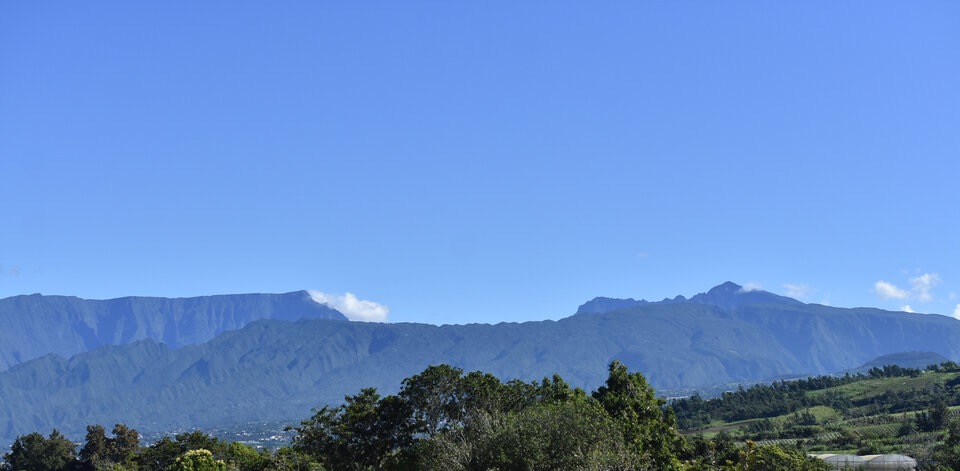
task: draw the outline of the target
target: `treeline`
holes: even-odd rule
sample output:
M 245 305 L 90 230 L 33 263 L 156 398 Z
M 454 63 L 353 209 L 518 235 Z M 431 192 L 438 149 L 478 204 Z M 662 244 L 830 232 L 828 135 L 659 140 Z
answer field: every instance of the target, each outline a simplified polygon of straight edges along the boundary
M 686 440 L 679 432 L 674 410 L 658 397 L 640 373 L 631 373 L 621 362 L 612 362 L 606 383 L 591 393 L 570 386 L 558 375 L 537 382 L 501 381 L 495 376 L 480 372 L 465 374 L 461 369 L 445 365 L 433 366 L 403 381 L 398 395 L 382 396 L 372 387 L 346 397 L 342 406 L 324 406 L 291 430 L 296 432 L 291 444 L 274 451 L 255 450 L 245 444 L 224 442 L 198 432 L 164 438 L 149 446 L 140 445 L 137 431 L 118 424 L 109 436 L 101 425 L 88 426 L 86 440 L 79 448 L 56 431 L 45 437 L 37 433 L 18 437 L 10 452 L 4 455 L 4 468 L 9 471 L 188 470 L 254 471 L 281 470 L 697 470 L 814 470 L 827 469 L 826 464 L 790 447 L 740 445 L 731 441 Z
M 9 452 L 4 455 L 3 470 L 8 471 L 86 471 L 109 470 L 119 471 L 134 470 L 157 471 L 180 470 L 235 470 L 252 471 L 309 469 L 309 460 L 288 449 L 281 449 L 274 453 L 256 449 L 241 443 L 223 441 L 199 431 L 179 434 L 173 438 L 165 437 L 149 446 L 141 445 L 139 432 L 122 424 L 117 424 L 112 431 L 112 436 L 107 436 L 102 425 L 88 426 L 85 441 L 79 448 L 55 429 L 47 438 L 36 432 L 17 437 Z
M 863 400 L 851 400 L 839 394 L 827 394 L 810 395 L 809 392 L 818 391 L 869 379 L 897 377 L 918 377 L 922 370 L 889 365 L 871 368 L 866 374 L 835 376 L 821 376 L 789 381 L 780 381 L 765 385 L 755 385 L 748 388 L 738 387 L 737 391 L 725 392 L 718 398 L 706 400 L 697 395 L 671 402 L 681 430 L 693 430 L 717 421 L 730 422 L 755 418 L 771 418 L 814 406 L 827 406 L 842 412 L 861 407 L 869 408 L 868 413 L 894 413 L 931 407 L 940 402 L 955 404 L 960 403 L 960 394 L 949 384 L 942 386 L 938 385 L 927 390 L 905 392 L 891 391 Z M 953 362 L 947 362 L 939 365 L 929 365 L 926 370 L 934 372 L 960 372 L 960 366 Z

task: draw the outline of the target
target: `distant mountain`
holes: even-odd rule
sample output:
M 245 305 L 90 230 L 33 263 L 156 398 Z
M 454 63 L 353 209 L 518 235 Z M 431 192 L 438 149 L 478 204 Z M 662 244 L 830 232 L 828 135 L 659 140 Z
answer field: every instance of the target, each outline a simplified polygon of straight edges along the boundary
M 575 315 L 558 321 L 466 325 L 384 324 L 305 319 L 295 322 L 264 319 L 224 333 L 205 343 L 174 348 L 149 340 L 121 346 L 105 346 L 67 359 L 52 354 L 14 367 L 0 374 L 0 436 L 9 441 L 17 435 L 56 427 L 80 439 L 86 424 L 124 422 L 146 432 L 242 423 L 255 420 L 297 420 L 307 417 L 311 408 L 338 401 L 370 385 L 385 393 L 395 393 L 401 380 L 432 364 L 447 363 L 469 370 L 482 370 L 506 379 L 536 380 L 559 372 L 570 384 L 594 390 L 605 379 L 607 363 L 616 358 L 644 374 L 658 390 L 761 380 L 778 377 L 834 373 L 858 366 L 879 356 L 906 351 L 929 351 L 956 361 L 960 358 L 960 321 L 945 316 L 911 314 L 870 309 L 844 309 L 803 303 L 764 292 L 746 291 L 731 282 L 694 297 Z
M 802 305 L 803 303 L 792 298 L 781 296 L 761 290 L 748 290 L 741 286 L 732 282 L 725 282 L 704 293 L 697 294 L 688 300 L 683 296 L 678 296 L 672 299 L 668 298 L 654 303 L 644 300 L 636 300 L 631 298 L 623 299 L 600 297 L 595 298 L 580 306 L 576 314 L 593 314 L 640 306 L 647 304 L 676 304 L 687 303 L 712 305 L 728 309 L 735 309 L 740 306 L 747 305 Z
M 296 320 L 302 318 L 347 320 L 340 312 L 313 301 L 306 291 L 281 294 L 247 294 L 210 296 L 186 298 L 132 297 L 104 300 L 90 300 L 65 296 L 24 295 L 0 299 L 0 371 L 22 362 L 52 353 L 66 357 L 105 345 L 120 345 L 147 339 L 163 343 L 172 348 L 206 342 L 225 331 L 240 328 L 252 321 L 264 319 Z
M 924 352 L 910 351 L 884 355 L 867 362 L 859 367 L 848 371 L 851 373 L 866 373 L 873 368 L 881 368 L 885 366 L 894 365 L 904 368 L 924 369 L 931 365 L 939 365 L 945 362 L 949 361 L 949 359 L 937 353 L 931 352 Z

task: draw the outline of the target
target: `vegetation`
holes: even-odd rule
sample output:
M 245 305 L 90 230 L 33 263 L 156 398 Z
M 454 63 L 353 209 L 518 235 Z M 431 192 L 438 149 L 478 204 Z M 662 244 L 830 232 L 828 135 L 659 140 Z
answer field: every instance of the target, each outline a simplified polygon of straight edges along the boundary
M 784 381 L 728 392 L 715 399 L 706 400 L 698 396 L 673 401 L 671 405 L 677 417 L 680 429 L 690 438 L 690 442 L 718 443 L 754 441 L 761 444 L 802 447 L 810 453 L 847 453 L 858 454 L 903 453 L 917 458 L 922 469 L 960 469 L 960 420 L 956 417 L 960 402 L 960 366 L 951 361 L 930 366 L 924 370 L 894 366 L 875 367 L 863 374 L 833 377 L 824 376 L 794 381 Z
M 284 421 L 305 415 L 310 405 L 335 404 L 364 387 L 376 387 L 381 394 L 396 394 L 401 380 L 418 373 L 435 358 L 448 358 L 467 371 L 480 370 L 504 378 L 539 380 L 544 374 L 560 373 L 569 384 L 591 391 L 604 383 L 611 357 L 641 370 L 662 395 L 683 396 L 694 386 L 760 381 L 801 371 L 824 373 L 845 369 L 891 348 L 953 353 L 960 324 L 943 316 L 926 316 L 810 305 L 726 284 L 689 300 L 675 299 L 609 312 L 604 307 L 555 321 L 441 326 L 405 323 L 360 323 L 323 320 L 319 305 L 302 292 L 289 295 L 198 298 L 191 301 L 141 298 L 89 303 L 74 298 L 27 296 L 0 301 L 0 312 L 28 330 L 0 330 L 0 368 L 41 355 L 0 373 L 0 443 L 9 443 L 25 431 L 57 429 L 75 440 L 83 439 L 88 424 L 115 416 L 138 427 L 153 442 L 162 432 L 200 427 L 209 431 L 229 424 Z M 940 363 L 939 353 L 915 354 L 911 360 Z M 75 311 L 89 313 L 89 325 L 68 320 Z M 293 322 L 270 319 L 247 323 L 270 312 L 272 318 L 304 320 Z M 72 356 L 83 345 L 101 347 Z M 153 339 L 135 340 L 152 331 Z M 162 313 L 183 312 L 174 319 Z M 124 345 L 104 346 L 116 340 Z
M 823 377 L 742 388 L 708 400 L 695 396 L 668 404 L 657 396 L 644 377 L 616 361 L 609 365 L 607 381 L 591 394 L 568 385 L 559 375 L 529 383 L 517 380 L 503 382 L 489 373 L 469 372 L 447 365 L 432 366 L 404 380 L 397 395 L 382 396 L 372 387 L 347 396 L 340 406 L 323 406 L 291 430 L 295 434 L 291 443 L 276 450 L 258 450 L 242 443 L 222 441 L 198 431 L 164 437 L 148 446 L 142 445 L 137 431 L 118 423 L 108 436 L 103 425 L 88 425 L 85 440 L 79 447 L 55 430 L 48 436 L 34 433 L 18 437 L 4 459 L 4 471 L 188 470 L 235 471 L 300 470 L 691 470 L 824 470 L 828 465 L 808 455 L 813 452 L 920 452 L 924 469 L 960 469 L 960 424 L 951 407 L 957 405 L 960 367 L 950 362 L 923 370 L 894 367 L 875 368 L 864 375 Z

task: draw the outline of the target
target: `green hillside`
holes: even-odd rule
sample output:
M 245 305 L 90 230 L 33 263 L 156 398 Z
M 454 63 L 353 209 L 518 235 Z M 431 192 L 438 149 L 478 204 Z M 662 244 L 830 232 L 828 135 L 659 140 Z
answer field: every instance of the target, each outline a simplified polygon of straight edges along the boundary
M 672 406 L 677 416 L 679 426 L 686 435 L 704 440 L 730 440 L 742 442 L 749 440 L 762 444 L 785 444 L 796 445 L 811 453 L 844 453 L 864 455 L 886 453 L 908 454 L 922 460 L 933 456 L 938 443 L 943 443 L 948 434 L 948 426 L 960 413 L 960 366 L 951 361 L 922 370 L 895 366 L 875 367 L 862 374 L 834 377 L 824 376 L 794 381 L 785 381 L 727 392 L 715 399 L 706 400 L 696 396 L 673 401 Z

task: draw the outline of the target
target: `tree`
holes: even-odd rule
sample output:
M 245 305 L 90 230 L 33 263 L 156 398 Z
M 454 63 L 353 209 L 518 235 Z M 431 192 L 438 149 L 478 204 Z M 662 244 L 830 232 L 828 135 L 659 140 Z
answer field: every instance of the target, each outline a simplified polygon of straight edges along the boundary
M 346 397 L 346 405 L 342 408 L 335 427 L 335 432 L 340 439 L 333 451 L 337 461 L 344 464 L 352 461 L 353 467 L 360 469 L 372 468 L 377 469 L 381 467 L 386 456 L 392 451 L 391 426 L 383 421 L 380 416 L 380 397 L 375 388 L 363 388 L 359 394 Z
M 79 458 L 85 469 L 99 469 L 120 464 L 133 464 L 140 449 L 140 438 L 139 433 L 123 424 L 116 424 L 112 431 L 113 437 L 107 437 L 103 425 L 88 425 L 85 442 L 79 453 Z
M 937 464 L 947 469 L 957 470 L 960 469 L 960 419 L 954 419 L 949 424 L 948 429 L 948 433 L 943 443 L 936 448 L 935 455 Z
M 210 436 L 199 430 L 182 433 L 175 436 L 176 441 L 179 445 L 182 452 L 192 450 L 204 449 L 210 451 L 216 459 L 222 458 L 226 450 L 227 444 L 214 437 Z
M 173 440 L 168 436 L 164 436 L 152 445 L 142 450 L 136 460 L 140 468 L 152 471 L 166 471 L 174 465 L 177 459 L 183 452 L 181 445 Z
M 201 449 L 210 451 L 215 459 L 223 459 L 226 455 L 229 446 L 225 443 L 198 430 L 177 434 L 173 440 L 168 436 L 163 437 L 152 445 L 146 448 L 142 448 L 134 459 L 136 464 L 141 467 L 153 471 L 166 471 L 172 468 L 184 452 Z
M 740 469 L 738 465 L 742 460 L 741 451 L 737 444 L 730 437 L 726 432 L 722 431 L 709 440 L 701 436 L 695 436 L 690 441 L 684 455 L 684 469 L 690 471 L 712 471 L 724 469 Z
M 462 408 L 462 421 L 466 422 L 479 413 L 491 413 L 504 410 L 508 407 L 504 392 L 504 386 L 496 376 L 478 371 L 474 371 L 464 376 L 455 383 L 458 390 L 457 394 Z
M 113 437 L 107 441 L 109 452 L 109 458 L 115 463 L 124 463 L 133 459 L 140 448 L 140 434 L 134 429 L 130 428 L 124 424 L 116 424 L 112 431 Z
M 76 445 L 67 439 L 55 428 L 47 438 L 36 432 L 23 436 L 18 436 L 11 447 L 11 451 L 3 456 L 7 464 L 7 468 L 14 471 L 63 471 L 76 462 Z
M 832 469 L 830 465 L 819 459 L 807 456 L 799 450 L 771 445 L 754 447 L 752 442 L 748 442 L 746 453 L 747 470 L 756 471 L 779 471 L 784 470 L 807 471 L 824 471 Z
M 288 446 L 277 449 L 273 456 L 273 469 L 280 471 L 309 471 L 321 469 L 319 464 L 314 461 L 307 455 Z
M 493 437 L 479 444 L 483 447 L 477 451 L 471 469 L 511 469 L 534 470 L 583 469 L 637 469 L 637 456 L 626 447 L 620 428 L 596 401 L 590 398 L 563 402 L 546 402 L 506 416 L 493 431 Z
M 85 443 L 81 449 L 79 455 L 80 461 L 89 469 L 95 469 L 99 467 L 101 463 L 107 460 L 109 452 L 107 439 L 103 425 L 88 425 Z
M 656 397 L 653 389 L 639 372 L 629 373 L 626 366 L 618 361 L 613 361 L 609 367 L 609 375 L 605 385 L 600 387 L 593 395 L 613 419 L 621 426 L 625 440 L 634 452 L 646 457 L 646 461 L 655 469 L 666 470 L 679 468 L 678 454 L 683 450 L 683 440 L 676 429 L 676 419 L 671 410 L 665 407 L 665 401 Z
M 267 469 L 273 464 L 270 455 L 266 451 L 258 452 L 253 448 L 245 444 L 237 442 L 231 442 L 228 446 L 226 455 L 227 459 L 228 467 L 233 470 L 244 471 L 262 471 Z
M 411 412 L 406 402 L 394 395 L 381 399 L 375 388 L 364 388 L 359 394 L 345 397 L 345 404 L 336 408 L 326 406 L 319 410 L 308 420 L 302 421 L 293 440 L 293 448 L 316 459 L 325 466 L 335 469 L 380 469 L 396 459 L 397 455 L 413 442 L 413 428 L 410 420 Z
M 464 414 L 460 386 L 463 370 L 446 364 L 429 367 L 419 374 L 403 380 L 399 396 L 407 402 L 412 409 L 414 423 L 418 430 L 432 436 L 438 432 L 461 422 Z
M 292 449 L 298 452 L 321 461 L 329 461 L 328 456 L 334 452 L 338 438 L 337 431 L 337 425 L 340 408 L 332 408 L 324 405 L 321 409 L 314 409 L 314 415 L 302 421 L 300 426 L 292 428 L 297 432 L 292 441 Z
M 177 459 L 173 467 L 173 471 L 226 471 L 226 464 L 221 460 L 215 460 L 211 451 L 204 449 L 188 450 Z

